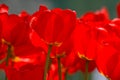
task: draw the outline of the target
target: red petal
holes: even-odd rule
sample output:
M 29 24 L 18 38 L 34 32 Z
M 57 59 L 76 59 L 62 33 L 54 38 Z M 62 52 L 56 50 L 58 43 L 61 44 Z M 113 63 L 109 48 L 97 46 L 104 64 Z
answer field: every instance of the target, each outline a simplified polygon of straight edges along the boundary
M 7 5 L 3 4 L 0 4 L 0 13 L 8 13 L 8 9 L 9 9 Z

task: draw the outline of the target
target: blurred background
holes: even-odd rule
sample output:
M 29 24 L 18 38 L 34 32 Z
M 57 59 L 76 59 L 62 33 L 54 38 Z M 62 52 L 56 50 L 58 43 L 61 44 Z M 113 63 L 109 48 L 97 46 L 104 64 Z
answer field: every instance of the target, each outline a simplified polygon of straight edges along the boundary
M 36 11 L 39 7 L 39 5 L 45 5 L 50 9 L 58 7 L 64 9 L 69 8 L 73 10 L 76 10 L 78 16 L 79 16 L 85 13 L 86 12 L 91 11 L 95 11 L 99 9 L 100 9 L 105 6 L 106 7 L 107 7 L 110 13 L 110 16 L 111 18 L 116 17 L 116 8 L 115 8 L 118 1 L 119 3 L 119 0 L 0 0 L 0 3 L 4 3 L 8 5 L 10 9 L 9 12 L 12 13 L 18 13 L 22 10 L 25 10 L 29 12 L 30 13 L 32 13 Z
M 83 14 L 89 11 L 95 11 L 100 9 L 105 6 L 105 8 L 106 6 L 110 14 L 110 18 L 112 19 L 112 18 L 116 17 L 116 4 L 120 1 L 118 0 L 0 0 L 0 3 L 4 3 L 8 5 L 9 7 L 9 11 L 10 13 L 14 13 L 19 14 L 21 10 L 25 10 L 30 13 L 31 13 L 31 14 L 37 10 L 38 10 L 40 5 L 45 5 L 50 9 L 58 7 L 64 9 L 69 8 L 76 11 L 77 12 L 77 16 L 79 17 Z M 92 72 L 91 79 L 92 80 L 107 80 L 96 71 L 98 70 L 95 70 Z M 72 75 L 73 76 L 68 75 L 68 80 L 82 80 L 84 79 L 80 79 L 80 74 L 82 73 L 77 72 L 76 74 Z M 0 80 L 4 80 L 4 71 L 0 70 Z

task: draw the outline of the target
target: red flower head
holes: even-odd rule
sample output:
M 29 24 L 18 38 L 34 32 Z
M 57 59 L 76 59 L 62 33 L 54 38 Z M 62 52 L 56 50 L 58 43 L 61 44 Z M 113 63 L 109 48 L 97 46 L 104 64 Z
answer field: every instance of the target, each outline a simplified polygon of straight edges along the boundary
M 104 27 L 107 31 L 108 35 L 109 33 L 107 41 L 104 39 L 105 43 L 101 44 L 99 44 L 97 49 L 98 53 L 96 59 L 96 61 L 97 67 L 100 72 L 100 73 L 104 74 L 104 75 L 112 80 L 119 80 L 120 78 L 119 76 L 120 72 L 120 68 L 119 70 L 120 64 L 120 53 L 119 55 L 120 49 L 120 36 L 119 31 L 120 33 L 120 27 L 119 29 L 120 25 L 120 21 L 119 19 L 115 19 L 113 20 L 105 26 Z
M 26 80 L 34 80 L 32 79 L 37 80 L 43 80 L 44 66 L 45 61 L 45 57 L 46 57 L 44 52 L 36 52 L 38 51 L 34 52 L 34 54 L 26 56 L 19 57 L 15 57 L 17 58 L 11 60 L 11 62 L 9 59 L 9 65 L 8 67 L 4 67 L 8 80 L 23 80 L 21 79 Z
M 29 25 L 29 19 L 28 19 L 30 16 L 26 14 L 24 16 L 22 12 L 20 16 L 14 14 L 0 13 L 0 19 L 2 23 L 2 43 L 7 46 L 4 52 L 2 53 L 6 54 L 4 62 L 0 65 L 1 68 L 5 69 L 8 79 L 13 80 L 21 80 L 21 78 L 25 80 L 33 80 L 33 78 L 37 80 L 40 78 L 41 80 L 43 76 L 43 74 L 46 56 L 44 50 L 40 47 L 37 48 L 33 46 L 31 42 L 29 36 L 30 38 L 30 33 L 31 29 Z M 33 74 L 36 73 L 41 74 L 41 77 L 37 75 Z M 45 54 L 43 55 L 42 56 L 42 51 Z M 15 75 L 17 76 L 12 76 Z M 0 52 L 1 54 L 1 50 Z M 28 69 L 29 68 L 31 69 Z
M 61 61 L 64 67 L 69 74 L 72 74 L 78 71 L 82 71 L 84 73 L 86 69 L 86 60 L 84 59 L 79 58 L 77 54 L 73 51 L 72 52 L 63 58 L 62 59 Z M 95 69 L 96 65 L 94 61 L 90 61 L 88 64 L 88 72 L 94 71 L 92 70 Z
M 64 40 L 68 38 L 68 36 L 70 36 L 75 27 L 76 23 L 76 14 L 75 12 L 68 9 L 64 10 L 63 10 L 59 8 L 58 8 L 51 10 L 46 9 L 48 8 L 42 7 L 41 7 L 39 11 L 32 16 L 30 25 L 38 34 L 46 43 L 51 44 L 57 45 L 57 46 L 61 44 Z
M 3 29 L 2 34 L 4 39 L 11 44 L 15 46 L 15 45 L 19 45 L 25 42 L 28 37 L 29 37 L 28 32 L 29 34 L 30 29 L 28 25 L 29 24 L 27 24 L 23 21 L 21 20 L 23 19 L 19 19 L 21 18 L 16 15 L 12 14 L 13 15 L 4 15 L 3 19 L 4 18 L 5 18 L 2 23 L 3 23 Z
M 31 42 L 29 37 L 30 35 L 31 27 L 30 29 L 29 25 L 27 21 L 28 21 L 26 18 L 26 20 L 22 18 L 17 15 L 13 14 L 8 15 L 6 14 L 2 14 L 4 15 L 0 15 L 1 18 L 0 18 L 2 21 L 2 28 L 3 26 L 2 34 L 4 41 L 8 43 L 6 44 L 9 45 L 13 46 L 13 47 L 15 51 L 17 50 L 19 52 L 18 50 L 23 49 L 21 50 L 30 49 L 34 48 L 34 47 Z M 24 55 L 20 53 L 21 54 L 14 53 L 17 55 Z
M 99 36 L 99 39 L 102 39 L 102 37 L 103 36 L 99 35 L 105 33 L 104 26 L 105 25 L 110 21 L 108 18 L 107 12 L 105 8 L 104 8 L 100 11 L 95 12 L 97 13 L 89 12 L 84 15 L 79 19 L 78 18 L 77 25 L 77 26 L 74 32 L 74 36 L 73 37 L 75 45 L 75 49 L 78 53 L 78 55 L 82 58 L 86 58 L 88 60 L 94 60 L 94 59 L 96 55 L 96 50 L 98 39 Z

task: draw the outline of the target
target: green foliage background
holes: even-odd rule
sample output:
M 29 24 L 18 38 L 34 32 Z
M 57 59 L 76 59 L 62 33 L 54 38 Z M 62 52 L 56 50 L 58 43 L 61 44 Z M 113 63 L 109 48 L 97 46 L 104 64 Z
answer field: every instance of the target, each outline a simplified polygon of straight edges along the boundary
M 54 5 L 57 7 L 65 8 L 69 8 L 77 11 L 78 16 L 79 16 L 85 13 L 86 12 L 91 11 L 95 11 L 99 9 L 100 9 L 105 6 L 106 7 L 108 8 L 110 15 L 111 19 L 112 18 L 116 17 L 116 4 L 120 1 L 118 0 L 54 0 L 55 5 L 54 3 Z

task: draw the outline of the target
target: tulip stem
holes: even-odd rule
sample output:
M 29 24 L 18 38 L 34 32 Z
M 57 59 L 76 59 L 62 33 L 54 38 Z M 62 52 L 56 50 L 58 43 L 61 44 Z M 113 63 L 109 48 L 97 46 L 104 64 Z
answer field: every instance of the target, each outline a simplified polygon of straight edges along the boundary
M 10 57 L 11 57 L 11 52 L 12 54 L 11 50 L 11 46 L 9 44 L 8 47 L 8 51 L 6 59 L 6 66 L 8 66 L 8 62 Z
M 48 45 L 48 53 L 46 59 L 45 67 L 44 72 L 44 80 L 46 80 L 48 70 L 49 64 L 50 54 L 52 47 L 52 45 Z
M 9 58 L 13 57 L 10 55 L 12 54 L 11 45 L 8 45 L 8 51 L 6 59 L 5 57 L 6 61 L 6 66 L 8 66 L 9 60 Z M 5 80 L 8 80 L 7 76 L 5 76 Z
M 67 79 L 68 74 L 66 70 L 65 76 L 65 80 L 67 80 Z
M 8 76 L 5 76 L 5 80 L 8 80 L 7 77 Z
M 60 57 L 57 57 L 58 61 L 58 68 L 59 80 L 62 80 L 62 76 L 61 67 Z
M 85 65 L 86 63 L 85 68 L 84 80 L 88 80 L 89 78 L 88 67 L 88 63 L 90 62 L 86 61 Z

